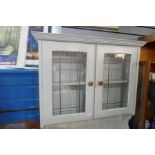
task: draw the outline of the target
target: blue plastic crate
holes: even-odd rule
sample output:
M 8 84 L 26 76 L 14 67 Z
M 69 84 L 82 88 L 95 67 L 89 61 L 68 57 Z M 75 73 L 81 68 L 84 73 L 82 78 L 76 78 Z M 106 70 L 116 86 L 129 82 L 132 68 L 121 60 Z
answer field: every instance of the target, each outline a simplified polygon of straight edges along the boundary
M 39 119 L 39 109 L 35 109 L 37 110 L 26 110 L 20 111 L 10 112 L 0 113 L 0 124 L 8 124 L 17 123 L 31 121 L 38 121 Z
M 0 123 L 15 123 L 23 121 L 34 120 L 34 121 L 39 120 L 39 86 L 38 73 L 38 69 L 27 69 L 23 68 L 17 69 L 10 69 L 6 68 L 4 69 L 0 69 Z

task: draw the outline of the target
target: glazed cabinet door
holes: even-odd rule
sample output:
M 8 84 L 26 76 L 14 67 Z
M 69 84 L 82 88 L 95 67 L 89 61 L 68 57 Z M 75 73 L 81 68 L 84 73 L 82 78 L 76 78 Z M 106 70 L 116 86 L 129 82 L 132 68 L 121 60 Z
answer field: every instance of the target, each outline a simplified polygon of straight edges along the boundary
M 138 56 L 137 52 L 138 48 L 134 47 L 120 46 L 97 45 L 96 77 L 96 81 L 95 102 L 95 116 L 96 118 L 101 117 L 106 117 L 118 115 L 129 114 L 133 112 L 134 112 L 136 93 L 137 76 L 138 64 Z
M 75 121 L 85 120 L 89 119 L 93 117 L 94 93 L 94 89 L 95 55 L 95 45 L 91 44 L 74 43 L 45 41 L 41 43 L 41 51 L 40 65 L 41 70 L 40 77 L 40 91 L 41 101 L 40 105 L 41 121 L 41 127 L 45 127 L 47 125 L 56 124 Z

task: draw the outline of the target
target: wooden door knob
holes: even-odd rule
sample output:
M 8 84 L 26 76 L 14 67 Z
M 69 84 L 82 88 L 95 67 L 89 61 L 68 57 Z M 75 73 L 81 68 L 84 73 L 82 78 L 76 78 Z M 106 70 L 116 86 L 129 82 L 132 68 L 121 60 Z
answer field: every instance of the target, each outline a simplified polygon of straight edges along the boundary
M 103 86 L 103 81 L 99 81 L 98 84 L 99 86 Z
M 88 84 L 88 86 L 93 86 L 93 81 L 89 81 Z

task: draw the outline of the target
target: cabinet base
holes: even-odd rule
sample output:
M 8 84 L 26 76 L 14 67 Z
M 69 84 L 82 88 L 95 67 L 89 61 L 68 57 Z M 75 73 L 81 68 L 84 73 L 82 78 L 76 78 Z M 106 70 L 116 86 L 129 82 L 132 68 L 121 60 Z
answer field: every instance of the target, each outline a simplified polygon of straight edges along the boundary
M 102 118 L 90 120 L 74 122 L 59 124 L 51 125 L 44 127 L 47 129 L 127 129 L 129 128 L 128 123 L 128 122 L 131 117 L 131 115 L 122 115 L 124 116 L 110 117 L 106 118 Z

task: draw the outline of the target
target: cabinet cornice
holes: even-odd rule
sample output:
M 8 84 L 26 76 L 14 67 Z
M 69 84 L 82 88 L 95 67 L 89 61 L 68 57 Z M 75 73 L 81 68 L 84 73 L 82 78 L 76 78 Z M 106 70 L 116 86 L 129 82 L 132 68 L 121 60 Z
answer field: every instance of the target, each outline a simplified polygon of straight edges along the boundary
M 83 43 L 92 44 L 101 44 L 112 45 L 129 46 L 139 47 L 145 45 L 146 43 L 145 41 L 131 40 L 122 39 L 112 38 L 105 38 L 101 37 L 87 36 L 74 35 L 62 34 L 56 34 L 46 33 L 32 32 L 33 36 L 38 40 L 50 41 L 67 42 Z

